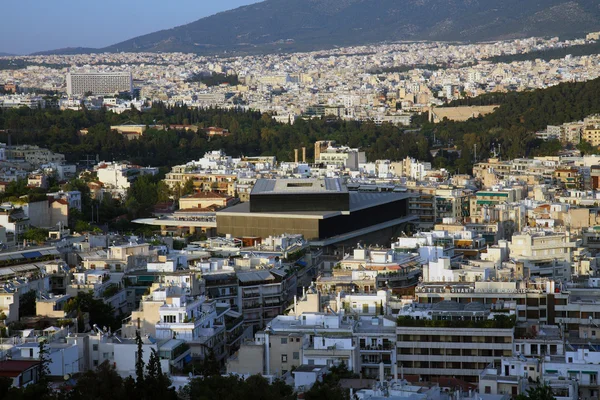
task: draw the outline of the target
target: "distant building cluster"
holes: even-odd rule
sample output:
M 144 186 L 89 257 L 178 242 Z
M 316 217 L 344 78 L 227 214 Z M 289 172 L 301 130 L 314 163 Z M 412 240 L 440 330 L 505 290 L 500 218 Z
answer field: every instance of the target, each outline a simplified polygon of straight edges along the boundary
M 9 94 L 0 97 L 0 107 L 17 107 L 79 109 L 84 105 L 88 110 L 103 107 L 121 113 L 133 107 L 141 111 L 152 101 L 160 101 L 168 105 L 184 104 L 190 107 L 212 107 L 253 110 L 271 114 L 277 122 L 293 124 L 298 118 L 328 117 L 409 126 L 415 113 L 430 112 L 433 121 L 445 118 L 461 120 L 487 113 L 494 109 L 495 105 L 448 109 L 437 107 L 452 101 L 485 94 L 545 88 L 562 82 L 585 81 L 599 77 L 598 55 L 505 63 L 489 61 L 495 57 L 517 55 L 546 50 L 564 49 L 593 42 L 595 37 L 593 33 L 585 39 L 568 40 L 531 38 L 491 43 L 466 44 L 430 43 L 401 43 L 351 47 L 306 53 L 295 53 L 290 56 L 272 55 L 221 58 L 178 53 L 169 54 L 133 53 L 63 56 L 33 56 L 23 58 L 34 65 L 25 69 L 0 71 L 0 82 Z M 235 75 L 239 84 L 207 86 L 193 78 L 214 74 Z M 63 96 L 57 100 L 44 100 L 36 91 L 53 91 Z M 56 66 L 45 68 L 44 63 Z

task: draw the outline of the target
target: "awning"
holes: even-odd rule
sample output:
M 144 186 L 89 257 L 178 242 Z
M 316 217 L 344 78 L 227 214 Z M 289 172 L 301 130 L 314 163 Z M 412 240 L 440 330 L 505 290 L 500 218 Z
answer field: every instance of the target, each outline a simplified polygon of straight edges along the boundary
M 37 251 L 31 251 L 33 252 L 28 252 L 22 253 L 23 257 L 28 258 L 35 258 L 40 257 L 42 256 L 41 252 Z
M 155 281 L 157 277 L 155 276 L 138 276 L 137 279 L 138 282 L 153 282 Z
M 555 370 L 548 369 L 544 372 L 549 373 L 559 373 L 557 372 L 559 371 Z
M 599 372 L 597 371 L 580 371 L 584 374 L 596 374 Z

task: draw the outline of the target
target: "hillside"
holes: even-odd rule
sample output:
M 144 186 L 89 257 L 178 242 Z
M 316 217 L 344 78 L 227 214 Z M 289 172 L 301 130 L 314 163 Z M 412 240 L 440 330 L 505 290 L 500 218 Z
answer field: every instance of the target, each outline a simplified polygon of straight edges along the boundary
M 536 36 L 580 36 L 590 31 L 600 30 L 600 4 L 594 0 L 358 0 L 266 0 L 259 3 L 216 14 L 185 25 L 140 36 L 96 51 L 178 51 L 204 53 L 227 51 L 245 52 L 300 51 L 331 47 L 362 44 L 385 41 L 416 40 L 478 41 Z M 89 53 L 94 50 L 82 49 Z

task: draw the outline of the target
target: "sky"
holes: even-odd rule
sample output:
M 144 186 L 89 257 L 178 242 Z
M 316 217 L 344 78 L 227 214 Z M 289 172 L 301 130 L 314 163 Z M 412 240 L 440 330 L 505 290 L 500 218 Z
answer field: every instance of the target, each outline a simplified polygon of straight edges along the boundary
M 72 0 L 1 0 L 0 12 L 2 16 L 0 24 L 0 52 L 16 54 L 29 54 L 33 52 L 69 47 L 105 47 L 144 34 L 185 24 L 216 13 L 260 1 L 258 0 Z

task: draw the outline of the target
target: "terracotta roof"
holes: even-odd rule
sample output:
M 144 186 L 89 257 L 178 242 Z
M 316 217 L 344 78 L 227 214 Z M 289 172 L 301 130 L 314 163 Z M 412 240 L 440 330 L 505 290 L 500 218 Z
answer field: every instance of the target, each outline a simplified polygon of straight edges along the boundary
M 182 209 L 175 211 L 175 213 L 182 212 L 212 212 L 217 210 L 221 208 L 222 207 L 213 204 L 207 207 L 202 207 L 204 208 L 199 207 L 195 207 Z
M 183 197 L 184 199 L 188 198 L 203 199 L 210 199 L 219 198 L 219 199 L 224 198 L 228 198 L 232 197 L 230 196 L 216 192 L 198 192 L 194 194 L 188 195 Z
M 66 200 L 62 199 L 52 199 L 51 198 L 50 203 L 57 202 L 63 205 L 68 205 L 68 202 Z
M 0 362 L 0 376 L 7 377 L 16 377 L 25 371 L 40 364 L 39 361 L 21 360 L 5 360 Z

